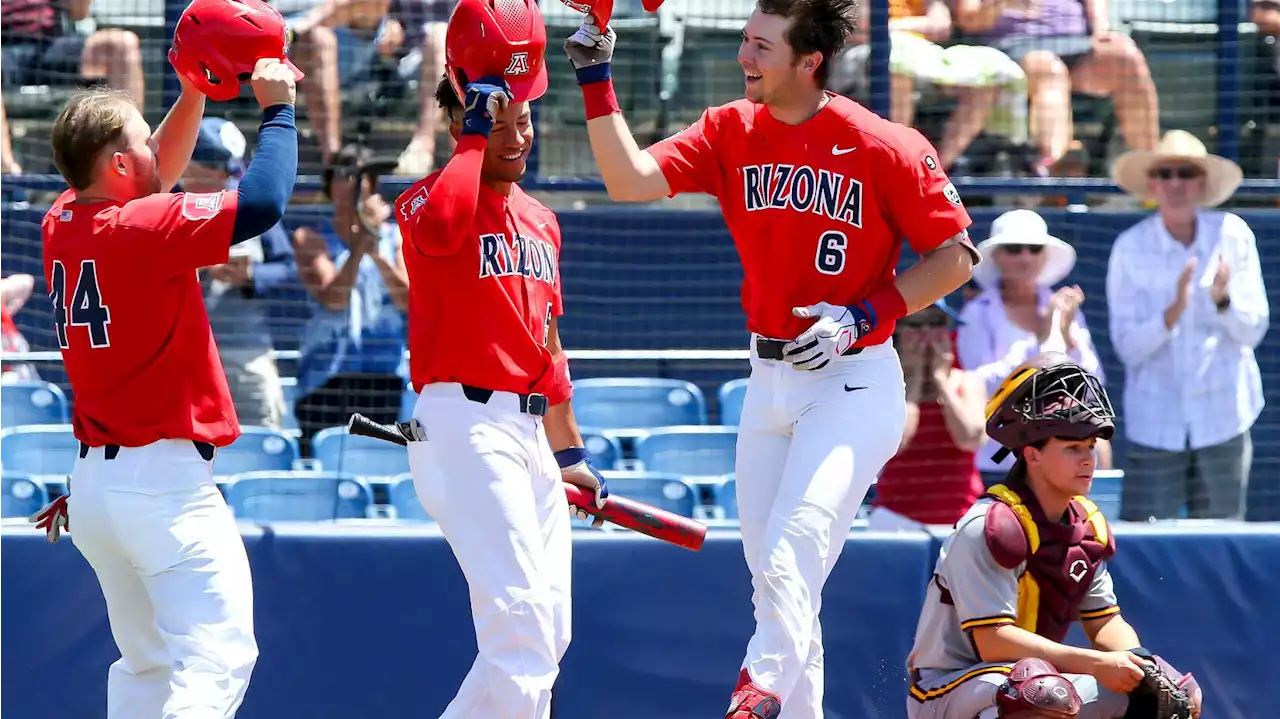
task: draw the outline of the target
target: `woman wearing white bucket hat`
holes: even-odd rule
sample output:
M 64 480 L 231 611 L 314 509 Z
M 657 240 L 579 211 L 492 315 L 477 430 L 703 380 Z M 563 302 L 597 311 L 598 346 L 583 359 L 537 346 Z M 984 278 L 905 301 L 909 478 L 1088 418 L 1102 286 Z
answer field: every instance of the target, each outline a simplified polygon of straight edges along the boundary
M 1053 290 L 1053 286 L 1065 279 L 1076 263 L 1076 252 L 1070 244 L 1050 234 L 1045 220 L 1032 210 L 1019 209 L 1003 213 L 992 224 L 990 237 L 977 246 L 984 261 L 974 268 L 974 278 L 983 291 L 963 308 L 957 334 L 957 349 L 962 366 L 982 379 L 990 393 L 1018 366 L 1046 350 L 1064 351 L 1089 372 L 1105 382 L 1098 356 L 1079 308 L 1085 297 L 1077 285 Z M 977 462 L 985 481 L 1002 478 L 1012 463 L 1011 457 L 999 464 L 991 459 L 998 446 L 990 442 L 978 453 Z M 1110 467 L 1110 449 L 1100 442 L 1100 468 Z

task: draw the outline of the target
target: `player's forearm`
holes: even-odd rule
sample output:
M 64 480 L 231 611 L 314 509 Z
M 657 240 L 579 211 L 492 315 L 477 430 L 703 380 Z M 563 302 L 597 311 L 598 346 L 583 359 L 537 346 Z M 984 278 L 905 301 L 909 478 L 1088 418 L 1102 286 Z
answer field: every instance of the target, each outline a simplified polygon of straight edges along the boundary
M 669 186 L 656 160 L 647 152 L 640 149 L 621 113 L 614 113 L 589 120 L 587 124 L 590 143 L 604 183 L 611 199 L 616 201 L 641 202 L 660 199 L 670 194 Z
M 175 186 L 187 167 L 194 149 L 205 108 L 205 96 L 196 89 L 185 89 L 154 133 L 158 174 L 160 178 L 162 191 L 166 191 Z
M 259 129 L 256 152 L 237 188 L 237 207 L 232 240 L 234 244 L 262 235 L 281 221 L 294 187 L 297 175 L 298 148 L 294 106 L 290 105 L 275 105 L 263 111 L 263 122 Z
M 1109 618 L 1096 632 L 1091 640 L 1093 647 L 1100 651 L 1128 651 L 1141 646 L 1141 642 L 1135 630 L 1117 613 Z
M 549 443 L 554 453 L 570 447 L 581 447 L 585 445 L 573 413 L 571 401 L 567 400 L 549 408 L 544 421 L 544 425 Z
M 972 631 L 973 639 L 983 662 L 1008 663 L 1027 658 L 1040 658 L 1049 662 L 1062 672 L 1069 673 L 1091 674 L 1098 655 L 1097 651 L 1061 644 L 1009 624 L 993 627 L 980 627 Z
M 401 234 L 425 255 L 436 257 L 449 256 L 458 251 L 464 238 L 471 234 L 478 202 L 481 171 L 487 140 L 482 134 L 463 135 L 459 140 L 455 152 L 428 193 L 425 204 L 416 213 L 410 204 L 408 219 L 403 218 L 403 209 L 397 220 L 400 224 Z
M 962 244 L 957 243 L 942 247 L 925 255 L 920 262 L 909 268 L 896 278 L 895 285 L 907 308 L 907 314 L 916 312 L 929 306 L 958 288 L 971 278 L 974 260 L 970 250 Z

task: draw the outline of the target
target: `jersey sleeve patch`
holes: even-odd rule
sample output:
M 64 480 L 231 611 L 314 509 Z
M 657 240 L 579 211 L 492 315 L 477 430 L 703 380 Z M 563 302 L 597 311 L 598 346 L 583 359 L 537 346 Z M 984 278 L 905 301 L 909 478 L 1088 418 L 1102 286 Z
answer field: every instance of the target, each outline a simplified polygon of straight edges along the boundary
M 192 221 L 203 221 L 211 219 L 219 213 L 223 206 L 223 192 L 214 193 L 184 193 L 182 207 L 182 217 Z

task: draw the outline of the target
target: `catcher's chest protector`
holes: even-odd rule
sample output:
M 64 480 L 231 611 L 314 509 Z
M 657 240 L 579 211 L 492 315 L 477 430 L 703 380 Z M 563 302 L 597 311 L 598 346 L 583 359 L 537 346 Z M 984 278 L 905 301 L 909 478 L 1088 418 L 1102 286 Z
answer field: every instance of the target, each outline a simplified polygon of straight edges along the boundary
M 1026 562 L 1026 568 L 1019 580 L 1016 626 L 1056 642 L 1063 642 L 1071 624 L 1079 618 L 1079 611 L 1099 565 L 1114 555 L 1115 543 L 1105 519 L 1094 503 L 1082 496 L 1075 497 L 1070 504 L 1065 521 L 1052 521 L 1046 518 L 1030 490 L 1020 483 L 992 486 L 984 496 L 995 498 L 985 517 L 985 536 L 995 562 L 1006 568 L 1014 569 Z

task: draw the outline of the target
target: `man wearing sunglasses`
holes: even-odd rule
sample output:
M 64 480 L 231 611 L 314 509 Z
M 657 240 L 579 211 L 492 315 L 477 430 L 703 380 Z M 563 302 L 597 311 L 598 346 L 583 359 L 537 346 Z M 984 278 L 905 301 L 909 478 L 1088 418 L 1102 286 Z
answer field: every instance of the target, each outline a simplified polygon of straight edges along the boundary
M 1243 518 L 1252 451 L 1249 431 L 1264 407 L 1260 373 L 1254 352 L 1269 327 L 1269 308 L 1254 233 L 1238 215 L 1210 209 L 1228 200 L 1243 179 L 1238 164 L 1208 153 L 1202 143 L 1189 133 L 1177 130 L 1165 134 L 1156 150 L 1127 152 L 1116 161 L 1113 180 L 1133 197 L 1158 204 L 1158 212 L 1120 234 L 1113 247 L 1106 281 L 1111 335 L 1116 354 L 1125 366 L 1124 415 L 1128 442 L 1121 519 L 1138 521 L 1176 517 L 1185 505 L 1189 518 Z

